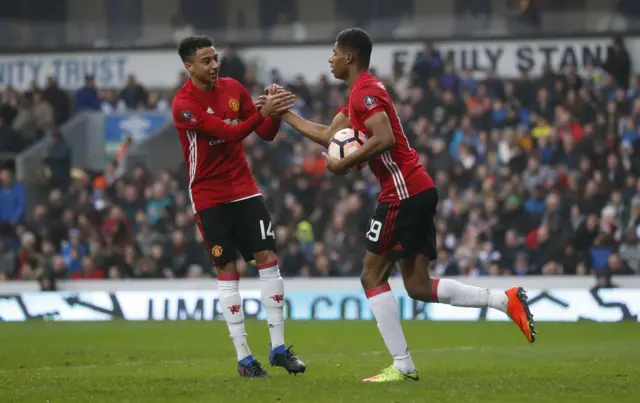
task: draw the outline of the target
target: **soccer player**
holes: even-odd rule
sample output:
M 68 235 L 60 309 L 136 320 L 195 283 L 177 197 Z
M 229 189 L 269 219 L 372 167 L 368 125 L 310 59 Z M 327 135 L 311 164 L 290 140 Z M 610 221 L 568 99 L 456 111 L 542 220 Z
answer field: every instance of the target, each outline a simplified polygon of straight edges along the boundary
M 280 119 L 268 116 L 277 116 L 293 106 L 296 96 L 286 91 L 260 98 L 258 111 L 246 89 L 234 79 L 219 77 L 219 57 L 211 39 L 202 35 L 183 39 L 179 45 L 178 53 L 191 77 L 176 94 L 172 106 L 173 120 L 178 132 L 187 167 L 189 180 L 188 188 L 194 214 L 212 260 L 218 271 L 219 302 L 237 353 L 239 374 L 244 377 L 263 377 L 268 375 L 248 348 L 242 301 L 239 291 L 239 275 L 236 264 L 238 250 L 246 261 L 256 260 L 261 282 L 261 298 L 266 314 L 271 340 L 269 360 L 272 365 L 285 368 L 289 373 L 303 373 L 306 367 L 289 348 L 285 348 L 283 311 L 284 303 L 284 287 L 275 252 L 275 237 L 270 217 L 247 162 L 241 141 L 255 131 L 263 140 L 272 141 L 280 127 Z
M 490 290 L 466 285 L 451 279 L 431 279 L 427 266 L 436 256 L 434 217 L 438 201 L 438 196 L 433 180 L 418 161 L 418 155 L 409 145 L 390 97 L 382 83 L 368 72 L 373 40 L 361 29 L 353 28 L 342 31 L 338 36 L 329 61 L 333 75 L 347 83 L 350 89 L 348 104 L 334 119 L 329 127 L 307 121 L 292 112 L 285 113 L 282 118 L 306 137 L 326 147 L 336 132 L 349 127 L 365 133 L 370 138 L 360 149 L 342 159 L 337 159 L 325 154 L 327 169 L 336 174 L 342 174 L 366 161 L 382 185 L 378 206 L 366 234 L 367 246 L 361 280 L 383 339 L 394 360 L 393 365 L 364 382 L 385 382 L 418 379 L 418 373 L 407 346 L 401 325 L 398 307 L 387 280 L 395 263 L 399 264 L 405 288 L 411 298 L 427 302 L 434 302 L 464 307 L 490 307 L 506 313 L 520 328 L 529 342 L 535 342 L 534 321 L 528 307 L 525 291 L 518 286 L 496 294 Z

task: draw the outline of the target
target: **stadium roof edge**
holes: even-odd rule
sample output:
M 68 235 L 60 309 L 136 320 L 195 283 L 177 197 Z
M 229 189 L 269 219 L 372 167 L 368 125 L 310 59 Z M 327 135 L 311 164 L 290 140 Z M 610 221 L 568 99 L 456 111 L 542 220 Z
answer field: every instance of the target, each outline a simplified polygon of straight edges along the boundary
M 474 42 L 503 41 L 514 42 L 532 40 L 560 40 L 598 38 L 620 35 L 624 37 L 631 37 L 640 36 L 640 30 L 632 30 L 623 34 L 614 32 L 586 33 L 573 33 L 569 35 L 563 35 L 559 33 L 541 33 L 529 35 L 507 36 L 502 36 L 444 37 L 410 37 L 399 39 L 374 39 L 376 44 L 385 44 L 432 41 L 437 42 Z M 175 49 L 177 45 L 167 44 L 166 45 L 144 46 L 110 46 L 94 47 L 90 46 L 80 47 L 69 47 L 59 46 L 54 49 L 42 47 L 24 48 L 9 48 L 0 46 L 0 55 L 17 54 L 47 53 L 98 52 L 139 51 L 170 50 Z M 246 42 L 233 42 L 238 47 L 305 47 L 313 45 L 326 45 L 329 40 L 315 40 L 302 42 L 291 41 L 261 42 L 252 41 Z

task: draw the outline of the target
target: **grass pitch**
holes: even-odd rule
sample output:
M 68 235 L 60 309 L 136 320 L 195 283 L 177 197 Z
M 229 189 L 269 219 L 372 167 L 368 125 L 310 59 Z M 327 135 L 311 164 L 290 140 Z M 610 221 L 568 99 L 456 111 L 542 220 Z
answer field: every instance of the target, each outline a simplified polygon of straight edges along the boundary
M 396 402 L 528 402 L 640 402 L 640 325 L 636 323 L 599 324 L 595 323 L 557 324 L 538 323 L 539 337 L 535 345 L 528 345 L 518 329 L 512 323 L 453 323 L 418 321 L 404 322 L 405 332 L 421 375 L 421 381 L 396 384 L 361 384 L 360 379 L 373 375 L 391 363 L 374 322 L 345 321 L 341 322 L 287 322 L 287 340 L 309 367 L 306 374 L 295 377 L 267 365 L 268 335 L 266 323 L 248 322 L 249 341 L 255 355 L 270 372 L 270 379 L 245 379 L 237 377 L 235 355 L 224 322 L 116 322 L 95 323 L 58 323 L 52 322 L 0 323 L 0 402 L 67 403 L 113 402 L 124 403 L 169 402 L 173 403 L 222 402 L 289 402 L 300 403 L 323 402 L 391 403 Z

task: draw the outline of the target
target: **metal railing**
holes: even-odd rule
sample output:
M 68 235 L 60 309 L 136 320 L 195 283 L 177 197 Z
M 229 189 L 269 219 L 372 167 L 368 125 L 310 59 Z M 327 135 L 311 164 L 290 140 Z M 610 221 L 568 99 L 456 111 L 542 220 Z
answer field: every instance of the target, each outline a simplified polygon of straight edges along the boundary
M 51 144 L 51 140 L 50 136 L 46 136 L 17 155 L 15 158 L 16 179 L 24 184 L 27 200 L 27 211 L 31 211 L 33 206 L 42 200 L 46 197 L 46 186 L 48 179 L 46 175 L 46 167 L 44 160 Z M 90 122 L 90 113 L 82 113 L 75 116 L 60 128 L 60 132 L 73 149 L 72 162 L 73 166 L 85 166 L 91 157 L 91 154 L 85 154 L 83 151 L 87 150 L 87 144 L 91 143 L 88 137 Z
M 126 125 L 127 119 L 145 119 L 145 115 L 159 115 L 153 112 L 137 112 L 105 115 L 99 112 L 84 112 L 74 116 L 71 120 L 61 127 L 60 131 L 72 150 L 72 167 L 80 169 L 98 171 L 103 170 L 107 161 L 107 142 L 105 138 L 105 117 L 122 117 L 123 126 L 116 128 L 123 139 L 128 135 Z M 16 178 L 25 185 L 29 208 L 40 201 L 46 196 L 47 181 L 45 158 L 51 144 L 51 138 L 47 136 L 28 148 L 15 157 Z M 145 161 L 153 168 L 162 169 L 169 166 L 164 165 L 165 161 L 171 161 L 171 158 L 183 158 L 179 150 L 180 145 L 175 144 L 178 140 L 174 132 L 164 133 L 169 129 L 173 129 L 173 125 L 170 123 L 157 130 L 158 140 L 153 139 L 157 133 L 149 132 L 148 137 L 142 145 L 134 146 L 131 152 L 133 159 L 135 155 L 144 155 Z M 136 154 L 137 149 L 142 150 Z
M 177 168 L 183 161 L 183 156 L 181 150 L 181 145 L 175 128 L 172 121 L 168 121 L 164 126 L 151 136 L 139 143 L 133 146 L 126 154 L 122 162 L 124 170 L 129 171 L 139 164 L 143 164 L 151 173 L 156 174 L 163 170 Z

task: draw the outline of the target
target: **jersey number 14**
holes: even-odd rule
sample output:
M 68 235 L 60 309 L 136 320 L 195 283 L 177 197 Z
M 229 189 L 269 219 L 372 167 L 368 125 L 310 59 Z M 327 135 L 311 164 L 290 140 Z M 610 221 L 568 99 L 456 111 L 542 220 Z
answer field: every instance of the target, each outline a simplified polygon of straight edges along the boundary
M 260 224 L 261 234 L 263 240 L 267 239 L 267 237 L 271 237 L 275 240 L 275 234 L 273 230 L 272 229 L 272 224 L 270 220 L 266 226 L 265 227 L 265 222 L 264 220 L 260 220 Z

